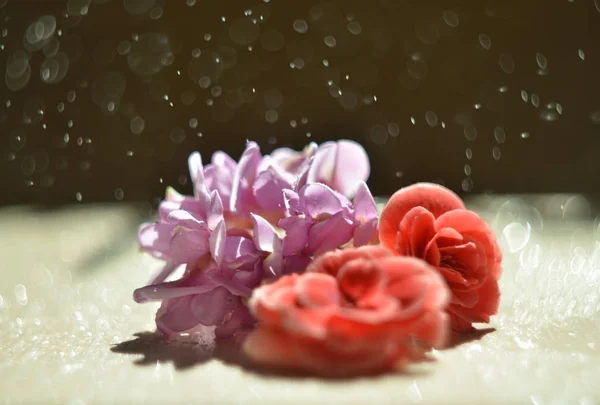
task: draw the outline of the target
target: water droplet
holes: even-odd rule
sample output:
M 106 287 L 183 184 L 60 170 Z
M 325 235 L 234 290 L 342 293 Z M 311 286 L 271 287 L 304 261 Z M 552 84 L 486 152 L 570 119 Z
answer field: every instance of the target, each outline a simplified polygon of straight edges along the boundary
M 355 35 L 359 35 L 362 31 L 362 27 L 361 26 L 358 22 L 354 21 L 348 23 L 348 30 L 351 34 Z
M 547 67 L 547 61 L 546 57 L 542 54 L 540 53 L 536 53 L 535 59 L 536 57 L 536 62 L 540 69 L 546 69 Z
M 510 253 L 515 253 L 519 251 L 525 247 L 529 241 L 531 234 L 531 226 L 528 221 L 524 225 L 519 222 L 512 222 L 505 226 L 503 232 L 502 230 L 502 235 Z
M 184 140 L 186 136 L 186 131 L 179 127 L 176 127 L 171 131 L 170 136 L 171 141 L 176 144 L 181 144 Z
M 302 34 L 306 33 L 308 29 L 308 25 L 306 21 L 301 19 L 296 19 L 293 23 L 293 27 L 295 31 Z
M 491 47 L 491 39 L 488 35 L 484 34 L 479 34 L 479 41 L 481 45 L 484 49 L 489 50 Z
M 297 126 L 297 122 L 294 120 L 290 120 L 290 125 L 292 128 L 296 128 Z
M 355 109 L 358 105 L 358 97 L 354 91 L 350 90 L 343 90 L 341 95 L 338 99 L 339 102 L 342 107 L 347 110 L 351 110 Z
M 272 109 L 265 111 L 265 120 L 270 123 L 272 124 L 278 121 L 279 117 L 279 115 L 277 111 Z
M 442 14 L 443 18 L 447 25 L 454 28 L 455 27 L 459 25 L 459 19 L 458 15 L 454 12 L 450 10 L 445 10 Z
M 529 246 L 522 250 L 519 256 L 519 260 L 521 267 L 527 270 L 532 270 L 540 266 L 542 255 L 542 250 L 540 244 L 534 244 Z
M 396 137 L 399 135 L 400 131 L 399 125 L 398 124 L 394 122 L 389 122 L 387 128 L 388 132 L 392 137 Z
M 198 120 L 196 118 L 192 118 L 189 120 L 189 124 L 190 128 L 194 129 L 196 128 L 198 124 Z
M 468 160 L 471 160 L 473 156 L 473 153 L 471 149 L 469 148 L 468 147 L 465 151 L 465 155 Z
M 524 90 L 522 90 L 521 93 L 521 97 L 524 102 L 528 102 L 528 93 Z
M 493 157 L 495 160 L 499 160 L 501 157 L 501 149 L 499 147 L 495 146 L 494 148 L 493 146 L 492 153 Z
M 329 35 L 324 38 L 324 42 L 328 47 L 332 48 L 336 46 L 337 42 L 334 36 Z
M 578 51 L 578 55 L 581 60 L 585 60 L 585 54 L 583 50 L 584 49 L 579 49 Z
M 477 135 L 477 128 L 474 126 L 470 124 L 466 124 L 463 130 L 465 138 L 469 141 L 473 141 L 476 139 Z
M 386 128 L 382 125 L 374 125 L 371 129 L 369 135 L 370 139 L 375 143 L 379 145 L 384 145 L 387 141 L 388 133 Z
M 533 93 L 531 95 L 531 102 L 534 107 L 539 107 L 540 101 L 539 96 L 537 94 Z
M 498 144 L 502 144 L 505 142 L 506 136 L 505 130 L 501 127 L 495 127 L 494 132 L 494 136 Z
M 468 177 L 464 179 L 463 180 L 461 184 L 463 191 L 468 192 L 472 190 L 474 185 L 472 179 L 469 177 Z
M 554 109 L 549 109 L 547 108 L 540 111 L 540 118 L 545 121 L 550 122 L 557 120 L 559 116 L 558 112 Z
M 470 165 L 469 164 L 465 164 L 463 169 L 466 176 L 470 176 L 472 173 L 472 169 Z
M 131 119 L 130 124 L 130 131 L 134 134 L 139 134 L 143 132 L 145 125 L 144 119 L 139 116 L 135 116 Z
M 188 106 L 192 104 L 195 101 L 196 97 L 195 93 L 190 90 L 185 90 L 181 95 L 180 99 L 181 99 L 182 104 Z
M 75 196 L 77 201 L 80 202 L 81 202 L 83 197 L 82 196 L 81 192 L 76 192 Z
M 521 134 L 521 138 L 524 139 L 530 138 L 528 137 L 530 136 L 529 132 L 522 132 Z
M 123 200 L 124 196 L 124 191 L 120 188 L 116 188 L 114 191 L 114 195 L 116 200 L 120 201 Z
M 438 122 L 438 118 L 435 112 L 431 111 L 427 111 L 425 115 L 425 119 L 427 123 L 430 127 L 434 127 L 437 126 Z
M 14 288 L 14 294 L 17 301 L 22 305 L 26 304 L 28 299 L 27 295 L 27 291 L 26 287 L 22 284 L 17 284 Z
M 499 57 L 499 63 L 502 69 L 505 73 L 512 74 L 514 71 L 515 67 L 515 63 L 511 55 L 505 54 L 501 54 Z

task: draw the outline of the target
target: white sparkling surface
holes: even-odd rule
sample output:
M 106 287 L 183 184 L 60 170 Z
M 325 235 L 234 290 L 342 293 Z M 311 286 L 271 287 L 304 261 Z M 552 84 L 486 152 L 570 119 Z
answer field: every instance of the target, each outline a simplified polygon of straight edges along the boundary
M 207 349 L 191 345 L 165 345 L 146 335 L 136 342 L 135 333 L 153 331 L 154 305 L 136 305 L 130 296 L 133 288 L 144 283 L 160 264 L 138 251 L 134 236 L 138 223 L 143 220 L 136 207 L 124 204 L 77 206 L 52 212 L 22 207 L 0 209 L 0 246 L 4 254 L 0 283 L 0 403 L 54 403 L 59 404 L 114 403 L 290 404 L 507 403 L 551 404 L 600 404 L 600 245 L 597 224 L 590 216 L 589 202 L 577 196 L 556 196 L 527 201 L 504 197 L 482 197 L 472 201 L 472 206 L 492 224 L 505 253 L 501 310 L 491 325 L 496 331 L 454 348 L 434 353 L 435 362 L 411 366 L 404 374 L 336 381 L 260 374 L 234 361 L 211 359 L 201 362 Z

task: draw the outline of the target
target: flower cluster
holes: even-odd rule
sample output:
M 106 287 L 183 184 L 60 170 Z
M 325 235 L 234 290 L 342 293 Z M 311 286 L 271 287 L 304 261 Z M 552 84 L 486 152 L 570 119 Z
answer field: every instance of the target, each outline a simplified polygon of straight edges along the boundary
M 189 166 L 195 194 L 187 197 L 169 189 L 158 210 L 159 222 L 141 225 L 138 239 L 144 250 L 167 263 L 149 285 L 133 292 L 135 301 L 162 300 L 156 316 L 157 329 L 169 337 L 212 329 L 216 338 L 228 338 L 243 330 L 251 330 L 242 345 L 244 353 L 256 363 L 326 375 L 345 375 L 371 373 L 394 369 L 423 356 L 428 349 L 445 347 L 450 332 L 463 333 L 473 330 L 473 323 L 488 323 L 498 309 L 502 255 L 490 226 L 466 206 L 455 193 L 439 185 L 420 183 L 398 190 L 390 199 L 379 216 L 373 197 L 365 182 L 369 174 L 369 161 L 363 148 L 355 142 L 345 140 L 310 146 L 299 152 L 283 148 L 263 156 L 255 143 L 249 141 L 238 163 L 222 152 L 215 152 L 209 165 L 204 166 L 198 153 L 190 155 Z M 183 276 L 171 282 L 175 269 L 185 266 Z
M 317 374 L 338 376 L 380 372 L 400 367 L 410 361 L 422 357 L 427 349 L 444 347 L 451 332 L 462 333 L 471 331 L 474 323 L 487 323 L 498 309 L 500 295 L 498 282 L 501 272 L 501 253 L 490 226 L 476 214 L 466 209 L 461 199 L 449 190 L 438 185 L 420 183 L 400 190 L 392 196 L 382 211 L 378 231 L 381 245 L 331 251 L 314 260 L 304 274 L 285 276 L 274 282 L 256 289 L 249 303 L 251 312 L 259 321 L 258 328 L 247 337 L 243 346 L 245 353 L 256 362 L 280 368 L 298 369 Z
M 367 154 L 359 144 L 346 140 L 319 145 L 309 144 L 301 153 L 283 147 L 264 157 L 256 143 L 249 141 L 238 163 L 222 151 L 213 154 L 210 165 L 203 165 L 200 154 L 195 152 L 189 157 L 188 164 L 194 191 L 194 196 L 184 196 L 169 188 L 158 210 L 159 222 L 141 225 L 138 236 L 142 249 L 167 263 L 148 286 L 136 290 L 133 297 L 138 302 L 161 300 L 162 304 L 157 313 L 156 322 L 159 330 L 169 336 L 211 327 L 217 337 L 230 337 L 239 330 L 253 326 L 254 320 L 244 302 L 263 281 L 286 274 L 303 272 L 316 255 L 347 245 L 358 246 L 367 244 L 376 239 L 377 219 L 376 205 L 365 182 L 370 170 Z M 182 277 L 174 281 L 166 281 L 180 265 L 186 268 Z

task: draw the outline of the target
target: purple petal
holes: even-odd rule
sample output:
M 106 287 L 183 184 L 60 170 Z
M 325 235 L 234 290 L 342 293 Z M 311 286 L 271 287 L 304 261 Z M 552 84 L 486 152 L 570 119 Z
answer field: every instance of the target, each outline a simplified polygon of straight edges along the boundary
M 369 244 L 377 230 L 378 220 L 377 218 L 372 218 L 372 219 L 362 222 L 354 229 L 353 240 L 353 245 L 356 247 L 363 246 Z
M 216 151 L 211 158 L 211 162 L 213 166 L 217 167 L 222 168 L 232 173 L 236 170 L 237 165 L 236 161 L 232 158 L 226 153 L 222 151 Z
M 277 173 L 274 168 L 270 167 L 258 175 L 253 186 L 253 190 L 257 203 L 263 208 L 269 210 L 275 210 L 284 208 L 283 194 L 282 191 L 287 188 L 291 188 L 291 183 L 287 181 L 284 177 Z
M 257 169 L 261 159 L 261 155 L 258 145 L 253 142 L 248 142 L 245 150 L 241 157 L 234 176 L 232 192 L 230 202 L 230 211 L 235 212 L 248 213 L 255 203 L 252 187 L 257 175 Z
M 221 325 L 215 329 L 215 336 L 222 339 L 231 337 L 245 328 L 251 327 L 255 322 L 254 318 L 251 315 L 247 307 L 238 300 L 235 309 L 231 312 L 231 316 Z
M 207 229 L 208 227 L 206 223 L 203 220 L 196 217 L 188 211 L 182 210 L 173 210 L 168 213 L 163 221 L 168 224 L 189 229 Z
M 256 247 L 259 251 L 268 252 L 273 252 L 281 246 L 281 239 L 272 225 L 262 217 L 254 214 L 251 214 L 253 225 L 253 239 Z
M 261 282 L 264 274 L 263 265 L 261 262 L 257 261 L 254 265 L 251 271 L 246 271 L 244 270 L 235 272 L 233 276 L 231 281 L 238 286 L 242 286 L 247 289 L 248 295 L 237 293 L 235 294 L 240 296 L 249 297 L 251 294 L 253 289 L 258 286 Z
M 275 277 L 280 276 L 283 272 L 283 256 L 281 250 L 270 253 L 267 257 L 264 258 L 263 263 L 263 269 L 265 276 L 270 277 Z
M 308 236 L 310 228 L 314 224 L 314 220 L 304 217 L 294 216 L 281 219 L 278 224 L 280 228 L 284 229 L 286 234 L 283 239 L 283 247 L 282 247 L 284 256 L 288 256 L 302 251 L 308 242 Z
M 245 237 L 234 236 L 232 237 L 227 237 L 225 243 L 224 258 L 223 262 L 227 264 L 227 266 L 236 268 L 249 261 L 256 260 L 258 253 L 253 241 Z
M 283 274 L 299 273 L 303 273 L 312 261 L 310 257 L 303 255 L 299 254 L 285 257 L 284 262 L 283 270 Z
M 224 320 L 226 314 L 234 310 L 236 303 L 227 289 L 223 287 L 218 287 L 210 291 L 200 294 L 194 295 L 191 300 L 191 310 L 197 322 L 207 326 L 213 326 L 220 325 Z
M 196 319 L 192 311 L 192 296 L 181 297 L 165 300 L 157 312 L 156 319 L 157 328 L 163 333 L 168 335 L 170 334 L 183 332 L 193 328 L 199 323 Z
M 307 183 L 323 183 L 328 185 L 331 184 L 334 176 L 335 165 L 336 147 L 335 142 L 325 142 L 318 147 L 307 175 Z
M 246 297 L 251 297 L 252 289 L 255 285 L 248 285 L 245 280 L 235 276 L 241 273 L 250 273 L 252 272 L 240 271 L 236 271 L 233 277 L 229 278 L 222 272 L 215 272 L 210 274 L 209 277 L 212 282 L 227 289 L 230 293 L 234 295 Z
M 328 216 L 333 215 L 341 211 L 344 206 L 348 206 L 349 202 L 343 197 L 324 184 L 318 183 L 308 184 L 299 191 L 300 199 L 304 205 L 305 213 L 309 216 L 314 219 L 322 218 L 324 216 Z
M 342 246 L 347 243 L 352 239 L 354 227 L 354 223 L 348 216 L 347 211 L 341 211 L 328 219 L 312 226 L 309 233 L 309 241 L 307 246 L 304 251 L 306 254 L 315 256 Z
M 209 280 L 204 284 L 193 286 L 187 286 L 179 280 L 172 282 L 166 282 L 154 285 L 147 286 L 134 290 L 134 300 L 139 303 L 157 300 L 162 300 L 207 292 L 219 286 L 211 280 Z
M 203 206 L 201 202 L 190 197 L 183 196 L 182 200 L 176 201 L 165 200 L 161 202 L 158 209 L 159 218 L 163 222 L 169 222 L 169 215 L 174 211 L 186 211 L 199 221 L 204 221 L 206 217 L 206 206 Z
M 213 258 L 219 266 L 223 261 L 225 247 L 226 233 L 226 225 L 224 220 L 222 219 L 211 234 L 209 239 L 210 247 L 210 251 Z
M 353 201 L 354 207 L 354 218 L 359 222 L 365 222 L 378 217 L 378 213 L 376 204 L 374 199 L 368 187 L 365 183 L 361 181 L 358 185 L 356 193 Z
M 211 232 L 206 228 L 203 229 L 195 229 L 193 230 L 183 229 L 176 231 L 171 240 L 170 249 L 170 256 L 174 263 L 190 263 L 210 252 L 210 236 Z
M 283 192 L 284 205 L 286 209 L 286 215 L 301 215 L 304 211 L 304 207 L 300 200 L 299 195 L 294 191 L 290 189 L 284 189 Z
M 331 186 L 337 191 L 350 198 L 354 195 L 358 186 L 361 181 L 366 181 L 370 173 L 370 165 L 368 156 L 364 148 L 356 142 L 349 140 L 341 140 L 337 142 L 334 174 Z
M 194 190 L 194 195 L 197 200 L 201 202 L 202 205 L 207 205 L 210 201 L 210 196 L 207 189 L 204 176 L 204 170 L 202 162 L 201 155 L 197 152 L 193 152 L 188 159 L 188 165 L 191 178 Z
M 222 201 L 218 192 L 215 190 L 211 192 L 210 199 L 210 204 L 207 208 L 206 217 L 207 223 L 210 229 L 215 229 L 218 223 L 223 220 L 223 215 L 224 211 Z
M 173 234 L 174 226 L 172 225 L 160 223 L 151 223 L 149 224 L 144 224 L 139 228 L 138 235 L 138 241 L 142 249 L 149 253 L 153 256 L 164 260 L 170 256 L 170 242 Z

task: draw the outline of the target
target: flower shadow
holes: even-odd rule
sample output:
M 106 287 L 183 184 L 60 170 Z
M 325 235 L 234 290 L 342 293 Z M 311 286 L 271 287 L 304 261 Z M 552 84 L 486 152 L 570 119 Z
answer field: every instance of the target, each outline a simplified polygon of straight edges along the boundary
M 240 368 L 247 372 L 267 378 L 309 379 L 319 379 L 323 380 L 345 382 L 352 380 L 374 379 L 393 375 L 403 377 L 413 378 L 424 373 L 419 371 L 406 369 L 401 371 L 389 372 L 365 375 L 329 376 L 319 376 L 299 371 L 261 366 L 252 363 L 241 351 L 241 339 L 221 341 L 212 346 L 207 346 L 192 342 L 168 340 L 158 333 L 152 332 L 142 332 L 134 334 L 134 339 L 115 344 L 110 349 L 113 353 L 131 355 L 141 355 L 142 357 L 133 361 L 136 366 L 154 366 L 158 363 L 172 363 L 176 370 L 183 371 L 202 365 L 214 360 Z
M 480 340 L 486 335 L 495 331 L 495 328 L 486 328 L 482 329 L 475 329 L 470 332 L 456 333 L 458 332 L 452 332 L 450 336 L 449 341 L 444 350 L 452 349 L 464 344 L 475 341 Z
M 245 367 L 248 362 L 241 353 L 239 349 L 239 343 L 232 341 L 221 342 L 216 345 L 203 345 L 190 341 L 177 341 L 165 339 L 160 333 L 148 332 L 141 332 L 133 335 L 137 338 L 116 344 L 110 350 L 115 353 L 122 354 L 130 354 L 143 355 L 140 359 L 135 360 L 134 364 L 141 366 L 149 366 L 158 363 L 172 363 L 177 370 L 185 370 L 195 366 L 203 364 L 214 359 L 222 360 L 226 363 L 235 364 Z

